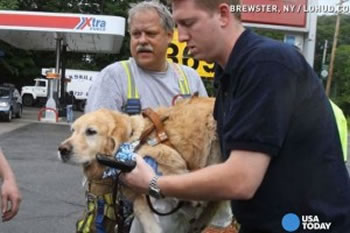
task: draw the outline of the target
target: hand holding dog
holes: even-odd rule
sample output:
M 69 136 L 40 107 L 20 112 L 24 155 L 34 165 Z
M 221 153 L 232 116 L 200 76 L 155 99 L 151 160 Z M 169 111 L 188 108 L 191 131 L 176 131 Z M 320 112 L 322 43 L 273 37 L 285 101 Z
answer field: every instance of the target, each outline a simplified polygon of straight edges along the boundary
M 148 193 L 148 190 L 149 184 L 151 180 L 155 175 L 154 171 L 153 170 L 144 160 L 141 156 L 137 155 L 136 156 L 136 167 L 130 172 L 121 174 L 121 179 L 123 183 L 136 192 L 141 193 Z

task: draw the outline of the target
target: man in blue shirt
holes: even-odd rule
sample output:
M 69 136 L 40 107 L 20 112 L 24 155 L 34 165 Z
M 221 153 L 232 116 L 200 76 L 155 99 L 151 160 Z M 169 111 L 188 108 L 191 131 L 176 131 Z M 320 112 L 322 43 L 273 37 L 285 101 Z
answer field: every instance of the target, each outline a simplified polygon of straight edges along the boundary
M 256 35 L 242 26 L 239 13 L 231 14 L 232 4 L 239 4 L 239 0 L 172 0 L 173 15 L 178 26 L 179 40 L 186 42 L 190 52 L 194 58 L 217 62 L 217 67 L 215 81 L 219 88 L 215 106 L 214 116 L 217 121 L 222 154 L 225 159 L 224 163 L 179 176 L 161 176 L 156 183 L 163 195 L 187 199 L 201 199 L 210 200 L 231 199 L 233 213 L 241 224 L 240 233 L 318 232 L 322 230 L 335 233 L 350 232 L 350 180 L 343 160 L 341 145 L 333 112 L 318 77 L 302 56 L 293 48 L 285 44 Z M 155 174 L 138 157 L 136 169 L 123 177 L 126 184 L 138 191 L 147 193 L 149 184 Z

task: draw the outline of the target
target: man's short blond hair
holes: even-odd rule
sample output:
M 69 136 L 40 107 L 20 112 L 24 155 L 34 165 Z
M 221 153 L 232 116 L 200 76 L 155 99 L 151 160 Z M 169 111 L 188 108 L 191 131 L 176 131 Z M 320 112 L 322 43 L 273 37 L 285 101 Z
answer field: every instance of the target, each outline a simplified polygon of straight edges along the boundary
M 210 12 L 214 10 L 212 9 L 216 9 L 216 8 L 219 4 L 226 3 L 231 6 L 232 5 L 236 6 L 241 4 L 241 0 L 194 0 L 195 3 L 200 7 L 204 9 L 209 11 Z M 240 12 L 235 12 L 234 14 L 236 18 L 240 20 L 241 18 L 241 16 Z M 170 2 L 174 2 L 178 0 L 170 0 Z

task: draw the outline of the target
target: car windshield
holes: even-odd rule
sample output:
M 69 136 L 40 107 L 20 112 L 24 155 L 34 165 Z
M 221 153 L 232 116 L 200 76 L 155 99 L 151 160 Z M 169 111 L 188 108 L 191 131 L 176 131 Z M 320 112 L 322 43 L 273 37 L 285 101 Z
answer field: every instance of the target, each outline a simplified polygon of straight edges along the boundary
M 0 88 L 0 98 L 9 98 L 10 93 L 9 89 L 6 89 Z

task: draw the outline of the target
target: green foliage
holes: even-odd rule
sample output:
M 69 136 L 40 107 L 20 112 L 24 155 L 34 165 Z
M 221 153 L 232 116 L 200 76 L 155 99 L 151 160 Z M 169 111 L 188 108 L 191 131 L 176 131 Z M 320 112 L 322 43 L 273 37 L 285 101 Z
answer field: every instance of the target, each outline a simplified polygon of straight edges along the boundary
M 345 115 L 350 115 L 350 39 L 349 35 L 350 33 L 350 15 L 342 15 L 341 17 L 339 34 L 338 38 L 332 83 L 331 96 L 332 100 L 344 111 Z M 320 73 L 322 60 L 323 50 L 325 40 L 328 40 L 328 47 L 327 51 L 326 64 L 328 65 L 330 61 L 330 58 L 333 42 L 334 33 L 336 21 L 336 16 L 320 16 L 318 18 L 316 50 L 315 55 L 315 69 L 317 73 Z
M 1 41 L 0 42 L 0 46 L 4 53 L 4 57 L 0 58 L 0 76 L 2 82 L 8 82 L 15 83 L 21 86 L 25 81 L 25 77 L 31 76 L 35 76 L 39 72 L 40 74 L 40 69 L 38 70 L 35 65 L 34 61 L 33 61 L 31 52 L 15 48 Z
M 280 31 L 276 31 L 263 29 L 258 29 L 254 28 L 256 29 L 251 29 L 255 32 L 260 35 L 271 38 L 276 40 L 283 41 L 284 39 L 284 33 Z
M 334 76 L 332 86 L 333 84 L 333 91 L 332 95 L 335 101 L 342 109 L 346 115 L 350 115 L 350 65 L 349 67 L 350 61 L 350 45 L 342 45 L 337 48 L 337 54 L 335 62 Z
M 139 2 L 135 0 L 126 1 L 120 0 L 67 0 L 23 0 L 19 1 L 15 0 L 0 0 L 0 9 L 15 9 L 29 11 L 60 12 L 72 13 L 97 14 L 121 16 L 126 18 L 130 3 Z M 6 54 L 0 61 L 0 71 L 1 81 L 5 80 L 15 83 L 19 89 L 24 84 L 31 83 L 33 78 L 39 76 L 42 67 L 55 67 L 56 63 L 56 56 L 54 51 L 28 51 L 17 49 L 12 46 L 0 41 L 0 48 Z M 99 70 L 111 63 L 117 60 L 127 59 L 130 55 L 129 48 L 129 35 L 126 34 L 119 54 L 89 54 L 73 52 L 66 53 L 65 58 L 67 68 L 94 70 Z
M 18 1 L 16 0 L 0 0 L 0 10 L 13 10 L 18 8 Z
M 216 89 L 214 87 L 214 80 L 212 79 L 203 79 L 203 82 L 208 94 L 208 96 L 215 97 L 216 95 Z
M 347 126 L 349 130 L 350 128 L 350 116 L 346 116 Z
M 57 12 L 78 13 L 79 11 L 79 6 L 81 6 L 80 2 L 82 2 L 83 1 L 75 0 L 59 0 L 61 1 L 53 0 L 21 0 L 19 5 L 19 9 L 29 11 L 38 11 Z

